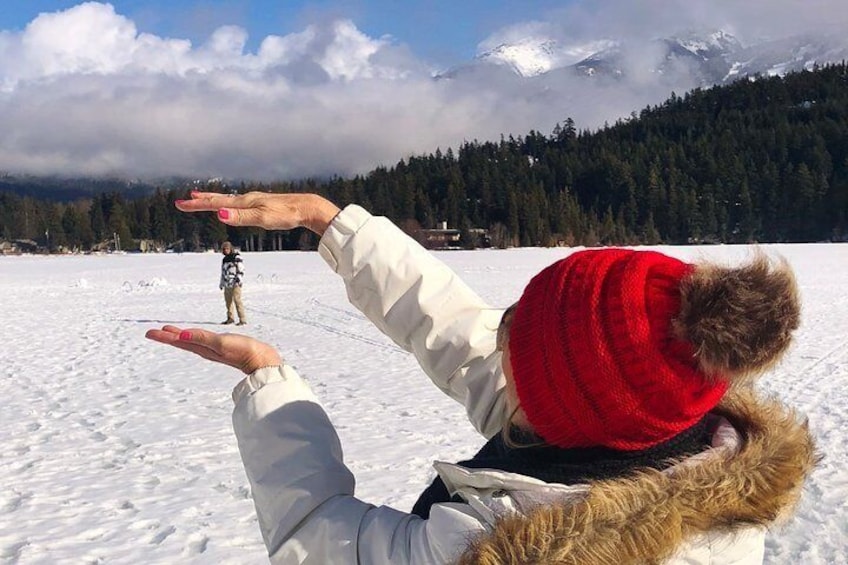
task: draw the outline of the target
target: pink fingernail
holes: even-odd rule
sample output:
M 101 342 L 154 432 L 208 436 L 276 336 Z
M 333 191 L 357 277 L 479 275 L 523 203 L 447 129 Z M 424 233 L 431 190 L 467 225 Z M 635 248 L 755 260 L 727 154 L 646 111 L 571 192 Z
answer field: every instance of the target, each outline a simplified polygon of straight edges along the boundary
M 175 200 L 175 204 L 181 204 L 187 200 L 179 199 L 179 200 Z
M 229 211 L 226 209 L 219 209 L 218 211 L 218 215 L 220 219 L 225 220 L 229 219 Z
M 192 197 L 195 197 L 200 194 L 200 191 L 195 190 L 193 190 L 189 192 Z
M 187 341 L 191 340 L 193 334 L 189 331 L 182 331 L 179 335 L 179 340 L 183 341 Z

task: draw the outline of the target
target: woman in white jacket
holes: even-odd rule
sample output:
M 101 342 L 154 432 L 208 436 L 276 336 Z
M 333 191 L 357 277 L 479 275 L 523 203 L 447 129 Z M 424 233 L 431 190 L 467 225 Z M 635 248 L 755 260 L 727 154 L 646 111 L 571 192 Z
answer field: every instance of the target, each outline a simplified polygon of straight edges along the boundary
M 398 345 L 413 353 L 434 384 L 466 407 L 468 417 L 488 442 L 473 459 L 456 464 L 436 463 L 437 479 L 422 494 L 411 513 L 369 504 L 354 497 L 354 479 L 344 463 L 336 431 L 310 389 L 270 346 L 247 337 L 169 326 L 147 332 L 147 337 L 238 368 L 247 375 L 235 388 L 233 423 L 270 559 L 280 563 L 406 563 L 739 564 L 762 563 L 765 529 L 790 514 L 816 458 L 808 428 L 779 403 L 759 397 L 747 383 L 781 357 L 800 318 L 797 293 L 789 267 L 760 258 L 738 269 L 689 264 L 657 253 L 625 250 L 591 250 L 574 253 L 543 270 L 528 285 L 518 303 L 506 311 L 491 309 L 449 269 L 384 218 L 374 217 L 355 205 L 341 210 L 318 195 L 251 193 L 233 198 L 211 193 L 196 193 L 176 206 L 185 212 L 214 211 L 227 225 L 285 229 L 304 226 L 321 236 L 319 254 L 344 279 L 350 301 Z

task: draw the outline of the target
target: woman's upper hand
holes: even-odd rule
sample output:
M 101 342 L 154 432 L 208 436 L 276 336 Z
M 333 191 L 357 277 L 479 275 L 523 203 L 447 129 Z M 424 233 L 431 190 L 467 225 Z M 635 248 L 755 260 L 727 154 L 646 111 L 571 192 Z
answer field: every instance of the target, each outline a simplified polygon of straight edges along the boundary
M 316 194 L 294 193 L 281 194 L 260 192 L 251 192 L 241 195 L 231 195 L 209 192 L 198 192 L 194 191 L 189 200 L 178 200 L 175 204 L 178 209 L 185 212 L 217 212 L 218 219 L 225 224 L 235 226 L 255 226 L 270 230 L 287 230 L 304 226 L 320 236 L 340 210 L 337 206 L 328 200 Z
M 146 332 L 145 337 L 152 340 L 192 352 L 206 359 L 233 367 L 247 374 L 250 374 L 262 367 L 281 365 L 282 361 L 277 351 L 270 345 L 246 336 L 235 334 L 221 334 L 197 328 L 183 329 L 170 325 L 166 325 L 160 330 L 150 330 Z

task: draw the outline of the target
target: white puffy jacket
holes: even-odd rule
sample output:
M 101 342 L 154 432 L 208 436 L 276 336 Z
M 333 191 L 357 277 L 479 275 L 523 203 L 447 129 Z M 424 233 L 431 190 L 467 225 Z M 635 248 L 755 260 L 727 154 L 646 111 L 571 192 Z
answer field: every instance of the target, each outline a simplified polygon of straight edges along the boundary
M 592 497 L 593 485 L 564 486 L 497 470 L 467 469 L 447 463 L 434 464 L 451 493 L 459 493 L 467 503 L 434 504 L 428 520 L 387 507 L 378 507 L 354 497 L 354 477 L 345 465 L 335 429 L 311 390 L 290 366 L 259 369 L 234 388 L 234 426 L 243 462 L 251 485 L 262 534 L 271 560 L 277 563 L 346 564 L 422 564 L 455 562 L 466 550 L 472 537 L 489 535 L 500 527 L 499 517 L 530 514 L 540 506 L 576 511 Z M 505 421 L 504 381 L 493 337 L 503 311 L 490 308 L 448 268 L 387 220 L 352 205 L 342 210 L 321 238 L 319 253 L 344 280 L 350 301 L 399 346 L 413 353 L 432 382 L 452 398 L 464 404 L 472 424 L 487 439 L 499 432 Z M 684 530 L 684 537 L 667 542 L 665 562 L 673 564 L 760 564 L 763 558 L 764 528 L 771 519 L 762 519 L 760 524 L 703 531 Z M 723 419 L 711 449 L 657 476 L 687 477 L 688 469 L 738 458 L 743 443 L 737 431 Z M 571 550 L 572 562 L 558 558 L 559 562 L 599 563 L 586 556 L 601 545 L 597 532 L 577 531 L 585 540 L 583 553 Z M 629 489 L 631 483 L 624 480 L 604 482 L 615 487 Z M 554 534 L 573 537 L 575 532 L 557 530 Z M 516 561 L 517 557 L 504 555 L 502 562 Z M 646 520 L 644 511 L 633 521 Z

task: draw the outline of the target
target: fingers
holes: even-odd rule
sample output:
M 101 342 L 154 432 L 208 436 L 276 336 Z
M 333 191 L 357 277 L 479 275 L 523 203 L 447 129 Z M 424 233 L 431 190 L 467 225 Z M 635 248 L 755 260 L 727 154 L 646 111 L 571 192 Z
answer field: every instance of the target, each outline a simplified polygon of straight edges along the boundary
M 194 190 L 190 192 L 192 199 L 201 199 L 215 197 L 222 196 L 222 193 L 216 192 L 206 192 Z
M 238 202 L 241 197 L 235 196 L 235 197 L 214 193 L 195 193 L 204 196 L 194 197 L 188 200 L 179 200 L 175 201 L 175 206 L 180 210 L 186 212 L 192 212 L 215 211 L 225 206 L 234 206 L 243 205 Z
M 160 330 L 153 329 L 149 330 L 145 333 L 145 337 L 154 341 L 167 344 L 171 344 L 179 339 L 180 329 L 173 326 L 166 325 Z
M 213 332 L 194 328 L 184 330 L 175 326 L 167 325 L 160 330 L 148 330 L 145 335 L 146 338 L 194 353 L 206 359 L 221 363 L 228 363 L 224 360 L 220 350 L 221 337 Z
M 281 364 L 281 358 L 275 349 L 269 345 L 249 337 L 237 334 L 221 334 L 197 328 L 183 329 L 175 326 L 167 325 L 159 329 L 151 329 L 146 332 L 145 337 L 149 339 L 191 352 L 205 359 L 231 366 L 249 374 L 261 367 L 277 365 Z
M 196 348 L 205 348 L 213 351 L 218 352 L 220 348 L 220 337 L 218 334 L 197 328 L 183 329 L 170 325 L 166 325 L 160 330 L 153 329 L 146 332 L 145 337 L 154 341 L 192 350 Z
M 192 328 L 181 331 L 178 336 L 178 342 L 183 345 L 189 345 L 189 344 L 208 349 L 218 354 L 221 352 L 221 336 L 213 332 L 196 328 Z
M 259 192 L 252 192 L 242 195 L 226 195 L 218 193 L 202 192 L 191 192 L 191 200 L 175 200 L 175 206 L 180 210 L 186 212 L 217 212 L 218 219 L 223 223 L 234 226 L 249 226 L 268 227 L 268 223 L 259 210 L 258 206 L 262 199 L 270 195 Z
M 257 194 L 264 194 L 253 192 L 242 195 L 221 194 L 223 193 L 193 191 L 191 194 L 191 199 L 175 201 L 175 205 L 179 210 L 189 212 L 216 211 L 225 207 L 246 208 L 251 206 L 255 203 Z
M 287 230 L 304 226 L 319 235 L 323 234 L 326 228 L 339 211 L 337 205 L 315 194 L 288 193 L 276 194 L 255 191 L 240 195 L 229 195 L 207 192 L 191 192 L 192 199 L 175 201 L 177 209 L 186 212 L 217 212 L 218 221 L 233 226 L 254 226 L 269 229 Z
M 238 208 L 225 207 L 218 210 L 218 217 L 220 221 L 228 225 L 235 226 L 253 226 L 264 227 L 263 220 L 260 211 L 255 208 L 240 209 Z

